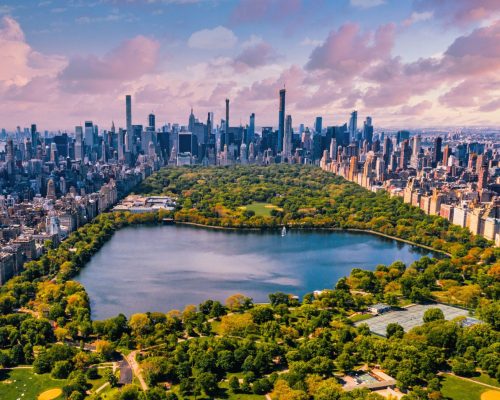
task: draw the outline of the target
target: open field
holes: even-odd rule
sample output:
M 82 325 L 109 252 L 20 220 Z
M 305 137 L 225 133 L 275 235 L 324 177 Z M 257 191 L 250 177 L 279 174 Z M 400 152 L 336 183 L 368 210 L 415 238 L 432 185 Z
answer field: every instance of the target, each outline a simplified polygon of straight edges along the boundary
M 255 202 L 248 205 L 240 207 L 246 210 L 252 211 L 254 212 L 256 216 L 270 216 L 271 214 L 271 210 L 274 209 L 280 210 L 278 207 L 272 204 L 266 203 Z
M 350 320 L 354 322 L 365 321 L 365 320 L 373 318 L 374 316 L 370 314 L 361 314 L 359 313 L 349 317 Z
M 469 378 L 475 381 L 483 383 L 500 388 L 500 383 L 494 378 L 489 377 L 486 373 L 481 373 L 480 375 Z
M 15 369 L 11 370 L 0 370 L 0 398 L 3 400 L 16 400 L 20 398 L 25 399 L 36 400 L 40 394 L 50 389 L 60 388 L 65 384 L 66 380 L 60 380 L 51 378 L 50 374 L 46 374 L 38 375 L 32 372 L 32 369 Z M 58 400 L 63 398 L 62 395 L 56 398 Z
M 461 379 L 455 376 L 445 374 L 447 375 L 443 375 L 442 386 L 442 392 L 446 399 L 457 400 L 486 400 L 481 397 L 482 393 L 489 392 L 487 396 L 491 399 L 495 399 L 495 391 L 485 386 Z M 498 391 L 496 399 L 500 399 L 500 391 Z
M 24 400 L 37 400 L 39 395 L 43 393 L 46 395 L 47 396 L 51 393 L 45 393 L 48 390 L 61 388 L 66 384 L 66 380 L 62 379 L 54 379 L 48 374 L 35 374 L 31 368 L 19 368 L 17 369 L 6 369 L 0 370 L 0 399 L 5 400 L 16 400 L 20 398 Z M 88 381 L 92 386 L 91 390 L 95 390 L 107 381 L 102 376 L 107 368 L 101 368 L 99 371 L 101 377 L 95 380 Z M 55 397 L 50 397 L 51 400 L 58 400 L 63 399 L 62 395 Z M 45 398 L 49 400 L 49 397 Z
M 385 337 L 387 325 L 391 323 L 397 323 L 401 325 L 406 333 L 407 332 L 415 327 L 423 324 L 423 316 L 426 310 L 430 308 L 438 308 L 442 310 L 446 319 L 450 320 L 460 316 L 468 317 L 468 311 L 462 309 L 441 304 L 430 304 L 426 305 L 415 305 L 402 309 L 388 312 L 370 319 L 362 321 L 367 324 L 372 332 Z M 362 322 L 358 322 L 357 325 Z

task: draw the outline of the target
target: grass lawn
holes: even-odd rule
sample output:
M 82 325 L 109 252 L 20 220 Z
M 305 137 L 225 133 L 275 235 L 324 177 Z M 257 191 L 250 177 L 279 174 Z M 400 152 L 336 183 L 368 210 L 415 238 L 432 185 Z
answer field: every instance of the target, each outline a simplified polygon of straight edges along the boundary
M 473 377 L 471 377 L 471 379 L 476 381 L 484 383 L 489 385 L 499 387 L 500 389 L 500 385 L 498 381 L 494 378 L 489 377 L 487 374 L 483 373 L 481 373 L 481 375 Z
M 467 381 L 461 379 L 451 375 L 443 375 L 442 386 L 441 390 L 445 398 L 455 400 L 481 400 L 481 393 L 489 391 L 493 389 L 487 387 Z
M 211 323 L 212 331 L 217 334 L 220 334 L 220 328 L 221 322 L 216 320 L 213 320 Z
M 371 314 L 356 314 L 351 317 L 349 317 L 350 320 L 354 322 L 357 322 L 369 319 L 373 317 L 373 315 Z
M 265 396 L 261 395 L 251 394 L 235 394 L 231 393 L 228 389 L 228 381 L 224 381 L 219 383 L 220 390 L 214 398 L 228 400 L 265 400 Z M 172 387 L 173 392 L 180 396 L 179 393 L 179 388 L 177 384 Z M 207 396 L 197 396 L 196 400 L 210 400 Z M 195 400 L 194 396 L 184 396 L 183 399 Z
M 249 210 L 254 212 L 256 216 L 270 216 L 271 214 L 271 210 L 274 209 L 281 210 L 281 209 L 274 205 L 267 203 L 266 203 L 255 202 L 248 205 L 240 207 L 242 209 Z
M 14 369 L 12 370 L 0 370 L 0 399 L 5 400 L 10 400 L 25 399 L 36 400 L 39 394 L 49 389 L 60 388 L 65 384 L 66 380 L 59 380 L 51 378 L 49 374 L 36 375 L 31 369 Z M 62 399 L 64 396 L 58 396 L 57 400 Z

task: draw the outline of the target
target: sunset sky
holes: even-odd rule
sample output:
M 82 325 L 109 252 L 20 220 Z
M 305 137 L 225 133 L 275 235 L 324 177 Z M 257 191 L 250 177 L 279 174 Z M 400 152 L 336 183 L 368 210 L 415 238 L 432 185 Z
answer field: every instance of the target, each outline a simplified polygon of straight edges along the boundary
M 287 114 L 292 114 L 294 125 L 301 123 L 311 126 L 315 117 L 321 114 L 325 125 L 343 124 L 353 109 L 358 109 L 360 120 L 370 114 L 377 127 L 421 127 L 447 125 L 500 125 L 500 0 L 116 0 L 40 0 L 0 1 L 0 127 L 10 131 L 36 122 L 40 130 L 71 130 L 86 120 L 92 120 L 103 129 L 109 128 L 113 119 L 117 126 L 125 126 L 124 94 L 133 95 L 133 123 L 146 124 L 148 112 L 154 111 L 158 123 L 177 122 L 186 126 L 191 106 L 198 118 L 205 120 L 208 111 L 214 111 L 216 122 L 223 118 L 225 97 L 231 99 L 231 125 L 248 123 L 249 113 L 256 112 L 256 125 L 278 125 L 278 90 L 285 85 L 287 90 Z

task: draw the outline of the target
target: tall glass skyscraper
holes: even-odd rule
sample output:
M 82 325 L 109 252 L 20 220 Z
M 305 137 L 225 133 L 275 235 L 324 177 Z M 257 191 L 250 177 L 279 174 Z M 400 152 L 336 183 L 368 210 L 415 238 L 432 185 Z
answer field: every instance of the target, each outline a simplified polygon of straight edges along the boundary
M 126 151 L 131 152 L 133 147 L 133 137 L 132 118 L 132 114 L 131 95 L 126 95 L 126 126 L 127 132 L 126 130 L 127 139 L 125 144 L 126 148 Z
M 285 99 L 286 91 L 285 89 L 281 89 L 279 93 L 280 97 L 279 112 L 279 120 L 278 141 L 278 150 L 277 148 L 278 153 L 283 151 L 283 142 L 285 126 Z

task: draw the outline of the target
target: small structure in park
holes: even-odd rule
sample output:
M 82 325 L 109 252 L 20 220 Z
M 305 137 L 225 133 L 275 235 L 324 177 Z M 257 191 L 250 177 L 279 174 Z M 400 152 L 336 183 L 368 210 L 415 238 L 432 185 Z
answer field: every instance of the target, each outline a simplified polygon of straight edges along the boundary
M 371 314 L 376 315 L 382 314 L 391 310 L 391 306 L 383 303 L 377 303 L 377 304 L 369 306 L 368 309 L 368 310 Z
M 356 371 L 342 377 L 343 389 L 346 391 L 351 391 L 360 388 L 365 388 L 378 393 L 386 397 L 390 395 L 396 398 L 401 398 L 403 394 L 394 390 L 396 384 L 396 380 L 379 369 L 373 369 L 369 370 L 366 366 L 358 371 Z

